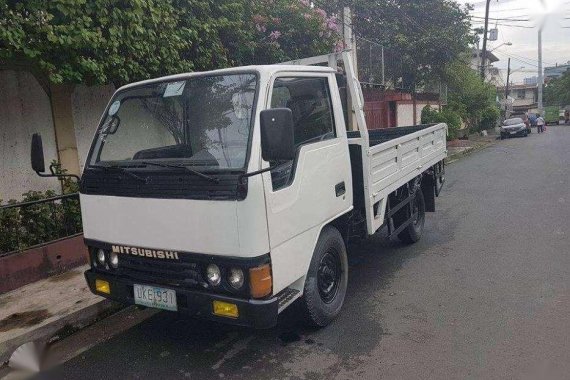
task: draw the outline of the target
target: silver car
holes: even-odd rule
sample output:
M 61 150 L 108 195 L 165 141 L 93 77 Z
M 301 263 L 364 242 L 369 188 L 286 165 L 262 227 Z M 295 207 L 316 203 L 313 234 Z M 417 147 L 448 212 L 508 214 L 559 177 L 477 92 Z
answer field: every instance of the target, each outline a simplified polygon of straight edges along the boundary
M 529 133 L 529 129 L 525 123 L 522 118 L 511 118 L 505 120 L 502 125 L 500 129 L 500 133 L 501 139 L 503 139 L 514 136 L 521 136 L 526 137 Z

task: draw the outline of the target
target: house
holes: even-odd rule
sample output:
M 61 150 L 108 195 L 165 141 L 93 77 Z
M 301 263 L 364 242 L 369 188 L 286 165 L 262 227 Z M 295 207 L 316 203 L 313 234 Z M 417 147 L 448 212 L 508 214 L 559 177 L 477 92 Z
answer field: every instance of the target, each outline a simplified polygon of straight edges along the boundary
M 507 100 L 504 99 L 505 91 L 505 87 L 503 86 L 497 87 L 500 102 L 503 109 L 506 105 L 511 114 L 520 114 L 537 110 L 538 88 L 536 84 L 511 84 L 509 87 L 509 91 Z
M 484 64 L 485 70 L 485 80 L 490 83 L 496 86 L 503 82 L 501 78 L 499 69 L 493 66 L 493 63 L 499 61 L 499 58 L 491 52 L 487 51 L 485 55 L 485 60 Z M 473 47 L 471 56 L 470 67 L 478 72 L 480 72 L 481 65 L 482 61 L 482 51 Z

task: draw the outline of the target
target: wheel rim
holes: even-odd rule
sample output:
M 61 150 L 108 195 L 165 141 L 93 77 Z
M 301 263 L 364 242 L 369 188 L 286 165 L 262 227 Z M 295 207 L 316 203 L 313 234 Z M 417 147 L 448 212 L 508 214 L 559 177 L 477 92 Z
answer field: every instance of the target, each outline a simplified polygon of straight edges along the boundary
M 339 255 L 334 251 L 327 251 L 321 259 L 317 274 L 317 280 L 319 293 L 322 300 L 327 304 L 332 302 L 335 298 L 338 291 L 342 273 Z

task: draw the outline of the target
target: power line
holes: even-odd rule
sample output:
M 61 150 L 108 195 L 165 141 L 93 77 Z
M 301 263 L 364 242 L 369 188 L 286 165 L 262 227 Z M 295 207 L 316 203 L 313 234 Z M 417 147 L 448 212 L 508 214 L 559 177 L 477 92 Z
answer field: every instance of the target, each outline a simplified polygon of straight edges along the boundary
M 527 19 L 506 18 L 493 18 L 489 17 L 489 20 L 498 21 L 522 22 L 531 21 L 531 20 L 527 18 Z M 485 19 L 485 17 L 474 16 L 470 16 L 471 18 L 480 19 Z
M 509 52 L 509 53 L 504 52 L 502 53 L 506 54 L 523 59 L 531 61 L 538 63 L 538 61 L 539 60 L 527 57 L 526 57 Z M 555 66 L 556 64 L 542 60 L 542 62 L 548 65 Z
M 519 25 L 513 25 L 501 23 L 497 23 L 494 25 L 509 27 L 521 28 L 532 29 L 536 28 L 536 26 L 535 25 L 531 26 Z M 482 24 L 482 22 L 476 22 L 476 24 Z

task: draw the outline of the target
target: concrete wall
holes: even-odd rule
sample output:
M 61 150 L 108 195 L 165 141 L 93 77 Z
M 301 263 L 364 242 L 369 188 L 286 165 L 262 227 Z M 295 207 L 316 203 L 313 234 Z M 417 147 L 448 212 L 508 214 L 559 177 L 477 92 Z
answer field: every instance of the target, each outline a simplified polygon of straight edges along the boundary
M 21 194 L 30 190 L 42 190 L 52 189 L 58 193 L 62 191 L 58 180 L 38 177 L 32 170 L 30 163 L 30 146 L 32 133 L 38 132 L 42 134 L 46 166 L 53 160 L 57 158 L 57 152 L 49 98 L 33 76 L 29 72 L 6 70 L 0 70 L 0 199 L 6 200 L 11 199 L 21 200 Z
M 30 190 L 44 191 L 50 189 L 60 193 L 62 188 L 56 179 L 38 177 L 31 169 L 29 155 L 32 134 L 38 132 L 42 134 L 46 166 L 57 157 L 57 151 L 50 99 L 36 80 L 30 73 L 23 71 L 0 70 L 0 199 L 6 200 L 11 199 L 21 200 L 21 194 Z M 95 130 L 102 114 L 114 90 L 113 85 L 88 87 L 83 85 L 79 85 L 74 88 L 72 95 L 72 113 L 80 168 L 83 168 Z
M 397 127 L 410 126 L 414 125 L 413 112 L 413 105 L 411 101 L 403 101 L 397 103 Z M 421 124 L 421 114 L 422 110 L 426 105 L 430 104 L 431 108 L 438 109 L 438 105 L 426 102 L 420 101 L 416 101 L 416 116 L 417 120 L 415 124 Z

